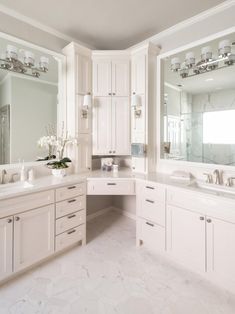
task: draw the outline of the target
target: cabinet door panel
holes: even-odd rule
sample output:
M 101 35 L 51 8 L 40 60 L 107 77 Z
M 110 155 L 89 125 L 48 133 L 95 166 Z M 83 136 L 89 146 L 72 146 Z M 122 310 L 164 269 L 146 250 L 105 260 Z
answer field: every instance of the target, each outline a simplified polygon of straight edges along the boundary
M 146 55 L 144 54 L 139 54 L 141 55 L 137 55 L 133 56 L 132 61 L 132 95 L 133 93 L 140 94 L 145 94 L 146 90 Z
M 81 55 L 76 55 L 77 64 L 77 68 L 76 85 L 76 93 L 79 94 L 84 94 L 91 93 L 91 62 L 90 57 Z
M 112 91 L 111 90 L 111 60 L 109 59 L 101 59 L 97 60 L 94 60 L 93 65 L 93 92 L 94 96 L 110 96 Z
M 129 98 L 127 97 L 113 97 L 112 100 L 112 150 L 113 154 L 118 155 L 129 155 L 130 153 L 130 130 L 129 115 L 130 117 L 129 110 L 130 112 L 129 105 Z
M 200 271 L 205 271 L 205 246 L 206 242 L 205 237 L 206 236 L 205 217 L 193 212 L 176 207 L 172 206 L 168 206 L 167 211 L 167 249 L 170 254 L 179 262 L 184 265 L 195 270 Z
M 111 97 L 96 97 L 95 99 L 94 97 L 93 110 L 93 155 L 104 155 L 111 154 L 112 152 L 112 145 L 111 141 L 112 137 L 111 131 L 112 132 L 111 126 L 112 122 L 111 115 Z
M 233 282 L 233 286 L 235 286 L 235 246 L 234 242 L 235 236 L 235 224 L 223 221 L 215 218 L 207 217 L 207 272 L 214 274 L 217 278 L 221 279 L 225 282 Z
M 1 219 L 0 220 L 0 280 L 4 279 L 12 273 L 12 265 L 13 235 L 13 217 L 9 217 Z
M 113 60 L 112 63 L 112 95 L 115 96 L 124 96 L 129 97 L 129 80 L 130 82 L 129 75 L 129 60 L 123 59 L 125 60 L 120 59 L 118 60 Z
M 50 205 L 48 206 L 29 211 L 15 216 L 14 229 L 14 272 L 25 268 L 33 264 L 50 255 L 54 252 L 54 205 Z

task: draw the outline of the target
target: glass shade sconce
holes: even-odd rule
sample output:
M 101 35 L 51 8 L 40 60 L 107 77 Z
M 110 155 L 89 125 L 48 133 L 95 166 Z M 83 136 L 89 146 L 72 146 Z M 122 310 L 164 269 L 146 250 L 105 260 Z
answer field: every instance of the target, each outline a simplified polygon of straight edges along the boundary
M 35 61 L 35 56 L 33 52 L 20 49 L 12 45 L 7 45 L 6 48 L 5 52 L 1 53 L 0 58 L 0 68 L 4 70 L 7 70 L 13 72 L 17 72 L 17 73 L 35 77 L 35 78 L 39 78 L 40 77 L 40 73 L 47 73 L 49 68 L 49 60 L 47 57 L 41 56 L 37 65 Z
M 90 108 L 92 104 L 92 100 L 91 95 L 90 93 L 86 93 L 88 94 L 84 95 L 83 102 L 82 106 L 81 115 L 83 119 L 87 119 L 88 117 L 89 108 Z
M 136 95 L 136 93 L 133 93 L 131 101 L 131 106 L 134 110 L 134 114 L 135 118 L 140 118 L 141 116 L 142 110 L 141 99 L 139 95 Z
M 206 46 L 201 48 L 201 52 L 198 62 L 193 51 L 187 52 L 185 56 L 185 60 L 181 63 L 180 59 L 177 57 L 172 58 L 170 66 L 171 67 L 171 71 L 179 73 L 182 79 L 189 77 L 222 68 L 233 65 L 235 64 L 235 55 L 232 50 L 232 42 L 228 39 L 224 39 L 218 43 L 218 53 L 214 55 L 211 46 Z

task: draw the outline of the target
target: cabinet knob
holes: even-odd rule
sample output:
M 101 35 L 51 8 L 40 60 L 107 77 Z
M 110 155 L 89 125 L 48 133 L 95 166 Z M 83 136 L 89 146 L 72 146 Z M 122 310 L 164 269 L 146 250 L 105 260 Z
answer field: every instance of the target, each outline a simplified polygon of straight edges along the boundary
M 112 153 L 111 149 L 109 152 L 110 153 Z
M 20 219 L 19 215 L 18 217 L 17 215 L 15 218 L 15 221 L 19 221 Z
M 7 218 L 7 223 L 12 223 L 12 219 L 10 217 L 8 220 Z
M 114 149 L 113 153 L 117 152 L 115 151 Z
M 200 220 L 204 221 L 206 219 L 202 216 L 200 216 Z
M 137 94 L 135 93 L 137 92 L 133 92 L 133 95 Z
M 107 94 L 111 96 L 112 94 L 113 93 L 109 93 Z
M 207 219 L 207 223 L 211 223 L 213 221 L 211 219 Z
M 116 93 L 113 93 L 113 95 L 116 95 Z

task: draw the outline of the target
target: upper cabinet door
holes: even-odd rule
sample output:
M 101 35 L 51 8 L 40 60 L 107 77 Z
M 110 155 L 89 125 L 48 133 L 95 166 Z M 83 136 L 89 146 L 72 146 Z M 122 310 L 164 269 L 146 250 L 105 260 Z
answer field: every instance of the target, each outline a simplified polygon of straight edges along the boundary
M 77 67 L 76 86 L 76 93 L 79 94 L 86 94 L 91 93 L 91 61 L 90 57 L 81 55 L 76 55 L 77 63 Z
M 112 92 L 111 85 L 111 70 L 112 72 L 111 65 L 111 59 L 104 59 L 100 58 L 93 61 L 93 95 L 96 96 L 111 96 Z
M 50 205 L 44 207 L 28 211 L 15 216 L 14 227 L 14 272 L 25 268 L 45 258 L 50 255 L 54 252 L 54 205 Z
M 141 55 L 136 55 L 132 57 L 132 70 L 131 77 L 132 77 L 131 81 L 131 86 L 132 94 L 145 94 L 146 90 L 146 54 L 139 54 Z
M 115 155 L 130 155 L 130 117 L 129 98 L 127 97 L 112 97 L 112 153 Z
M 93 108 L 93 155 L 109 155 L 113 152 L 111 150 L 112 148 L 112 135 L 111 102 L 111 97 L 96 97 L 95 99 L 94 97 Z
M 121 96 L 128 97 L 129 95 L 129 80 L 130 82 L 129 73 L 129 59 L 113 59 L 112 62 L 112 96 Z
M 8 276 L 12 273 L 12 260 L 13 240 L 13 217 L 8 217 L 6 218 L 0 219 L 0 280 L 1 280 Z

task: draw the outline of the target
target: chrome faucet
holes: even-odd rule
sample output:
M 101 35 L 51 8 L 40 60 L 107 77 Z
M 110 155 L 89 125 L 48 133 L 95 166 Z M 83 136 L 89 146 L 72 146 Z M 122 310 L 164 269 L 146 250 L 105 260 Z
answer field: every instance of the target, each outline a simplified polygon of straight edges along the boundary
M 4 168 L 1 172 L 1 184 L 5 184 L 5 177 L 7 174 L 7 172 Z
M 217 169 L 215 169 L 213 173 L 215 176 L 215 184 L 219 185 L 223 184 L 221 182 L 221 175 L 219 170 Z

